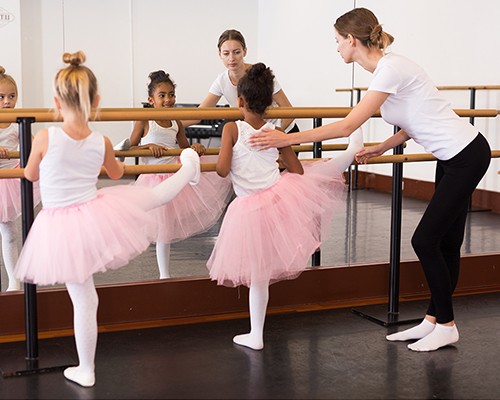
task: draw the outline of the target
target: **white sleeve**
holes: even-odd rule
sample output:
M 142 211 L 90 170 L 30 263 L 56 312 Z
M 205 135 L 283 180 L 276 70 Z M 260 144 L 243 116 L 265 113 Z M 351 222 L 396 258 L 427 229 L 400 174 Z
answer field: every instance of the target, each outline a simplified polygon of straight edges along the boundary
M 377 68 L 374 73 L 372 81 L 369 86 L 368 91 L 375 91 L 392 94 L 397 94 L 399 88 L 401 87 L 402 81 L 399 71 L 391 65 L 385 65 L 380 68 Z
M 211 93 L 217 96 L 222 96 L 224 95 L 223 90 L 221 79 L 222 74 L 221 76 L 220 74 L 212 84 L 209 90 L 209 93 Z
M 274 84 L 273 95 L 280 91 L 282 89 L 279 83 L 276 78 L 275 76 L 274 80 Z

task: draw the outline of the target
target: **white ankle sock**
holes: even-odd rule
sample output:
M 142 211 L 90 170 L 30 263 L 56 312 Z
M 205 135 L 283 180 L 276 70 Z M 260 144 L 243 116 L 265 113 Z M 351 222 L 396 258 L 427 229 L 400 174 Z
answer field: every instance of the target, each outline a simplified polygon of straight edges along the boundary
M 389 335 L 385 336 L 388 341 L 405 341 L 409 340 L 420 339 L 428 335 L 434 330 L 436 325 L 424 318 L 421 324 L 406 330 Z
M 433 351 L 445 346 L 455 343 L 459 340 L 459 334 L 456 325 L 450 326 L 436 324 L 435 329 L 431 333 L 420 340 L 414 343 L 408 345 L 408 348 L 414 351 Z
M 251 284 L 249 298 L 251 331 L 247 334 L 238 335 L 233 338 L 233 342 L 239 345 L 247 347 L 256 350 L 260 350 L 264 347 L 263 340 L 263 331 L 269 295 L 269 285 L 267 281 L 263 283 L 255 284 Z

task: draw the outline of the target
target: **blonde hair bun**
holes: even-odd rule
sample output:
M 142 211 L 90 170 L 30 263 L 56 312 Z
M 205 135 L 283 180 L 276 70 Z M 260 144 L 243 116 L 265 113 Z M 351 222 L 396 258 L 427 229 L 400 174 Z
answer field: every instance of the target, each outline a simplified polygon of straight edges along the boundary
M 63 56 L 63 62 L 67 64 L 78 66 L 84 63 L 86 59 L 85 55 L 82 51 L 78 51 L 78 52 L 72 54 L 68 53 L 64 53 Z
M 1 65 L 0 68 L 0 74 L 4 74 L 5 72 L 5 67 L 4 69 Z

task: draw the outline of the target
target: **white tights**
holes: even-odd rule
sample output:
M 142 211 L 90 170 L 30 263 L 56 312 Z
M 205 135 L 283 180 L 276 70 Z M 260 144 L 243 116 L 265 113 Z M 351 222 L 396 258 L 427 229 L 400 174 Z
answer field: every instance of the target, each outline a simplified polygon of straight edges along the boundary
M 17 243 L 18 232 L 16 222 L 14 221 L 8 221 L 10 222 L 0 223 L 0 231 L 2 243 L 2 253 L 5 266 L 9 281 L 7 292 L 8 291 L 20 290 L 20 282 L 15 278 L 14 271 L 19 255 Z
M 197 184 L 200 178 L 200 162 L 198 154 L 193 149 L 187 148 L 182 151 L 180 158 L 182 165 L 180 169 L 173 175 L 152 189 L 157 195 L 161 205 L 163 205 L 169 202 L 189 183 L 193 185 Z M 146 205 L 144 209 L 148 210 L 157 206 L 157 205 Z
M 250 320 L 251 329 L 249 334 L 236 335 L 233 339 L 234 343 L 251 348 L 255 350 L 260 350 L 264 347 L 263 340 L 263 331 L 269 295 L 269 282 L 252 283 L 250 286 L 249 298 Z
M 157 242 L 156 247 L 156 252 L 158 265 L 160 273 L 160 279 L 170 278 L 169 268 L 170 250 L 170 243 Z
M 332 158 L 338 165 L 340 169 L 339 173 L 343 173 L 352 163 L 354 161 L 355 155 L 363 146 L 363 133 L 360 127 L 349 136 L 349 143 L 348 147 L 345 151 L 336 153 Z
M 97 318 L 98 298 L 96 290 L 94 285 L 93 276 L 90 276 L 84 283 L 65 283 L 72 302 L 74 311 L 74 330 L 76 346 L 79 360 L 79 366 L 68 368 L 63 372 L 66 378 L 86 387 L 93 386 L 95 382 L 94 363 L 97 340 Z

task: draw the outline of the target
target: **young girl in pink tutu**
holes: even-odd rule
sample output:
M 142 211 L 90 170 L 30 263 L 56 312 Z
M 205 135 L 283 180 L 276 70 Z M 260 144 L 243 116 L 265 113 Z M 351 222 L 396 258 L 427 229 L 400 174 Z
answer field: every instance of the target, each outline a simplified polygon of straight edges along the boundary
M 347 150 L 333 159 L 301 164 L 290 146 L 279 149 L 274 148 L 261 151 L 249 145 L 249 137 L 265 128 L 272 129 L 274 125 L 263 120 L 263 113 L 272 102 L 273 78 L 272 71 L 260 62 L 250 67 L 238 83 L 238 106 L 245 120 L 226 124 L 223 131 L 221 148 L 217 165 L 217 173 L 222 176 L 230 175 L 237 197 L 228 208 L 215 246 L 207 265 L 212 279 L 222 285 L 231 286 L 245 285 L 250 288 L 249 301 L 251 330 L 249 334 L 235 336 L 233 340 L 236 344 L 259 350 L 263 348 L 263 330 L 268 298 L 268 285 L 280 280 L 296 278 L 307 266 L 308 259 L 321 244 L 321 239 L 326 237 L 331 227 L 332 212 L 342 210 L 344 201 L 345 185 L 342 173 L 352 162 L 356 152 L 363 146 L 361 130 L 352 136 Z M 277 161 L 280 153 L 287 171 L 280 175 Z
M 156 253 L 161 279 L 170 278 L 169 268 L 170 244 L 203 232 L 209 229 L 216 223 L 226 206 L 232 193 L 230 180 L 219 177 L 215 172 L 208 172 L 203 174 L 198 185 L 185 187 L 174 200 L 151 212 L 159 223 L 158 237 L 156 239 Z M 179 120 L 136 121 L 130 140 L 132 149 L 148 149 L 152 151 L 153 157 L 145 157 L 140 160 L 144 164 L 169 164 L 177 162 L 177 158 L 172 156 L 163 156 L 163 150 L 169 149 L 190 147 L 189 143 L 185 135 L 184 128 Z M 155 108 L 169 108 L 174 107 L 176 98 L 175 91 L 175 84 L 167 73 L 161 70 L 150 73 L 148 89 L 148 101 Z M 140 175 L 135 184 L 139 186 L 153 187 L 170 178 L 173 174 L 146 174 Z M 198 142 L 191 146 L 201 157 L 205 152 L 205 147 Z
M 17 240 L 18 235 L 17 231 L 16 220 L 21 215 L 21 192 L 20 179 L 0 179 L 0 232 L 2 240 L 2 254 L 9 281 L 7 291 L 11 291 L 20 290 L 20 283 L 14 274 L 14 269 L 19 255 Z M 5 159 L 8 155 L 9 151 L 19 151 L 19 129 L 17 123 L 0 123 L 0 168 L 4 169 L 19 168 L 19 160 L 11 159 Z M 0 109 L 6 109 L 15 108 L 18 95 L 17 85 L 14 79 L 9 75 L 5 74 L 5 69 L 0 66 Z M 40 200 L 39 191 L 35 188 L 34 196 L 36 205 Z
M 157 236 L 157 225 L 149 210 L 171 200 L 187 183 L 196 184 L 200 176 L 199 157 L 192 149 L 186 149 L 180 156 L 183 166 L 173 177 L 154 188 L 120 185 L 96 190 L 96 184 L 102 165 L 111 179 L 119 179 L 125 170 L 123 164 L 115 159 L 111 141 L 96 131 L 92 131 L 88 124 L 91 109 L 98 106 L 97 81 L 91 70 L 81 65 L 85 60 L 85 56 L 81 51 L 72 55 L 67 53 L 63 57 L 64 62 L 70 65 L 58 72 L 54 78 L 55 105 L 65 121 L 61 128 L 55 126 L 37 133 L 24 175 L 31 181 L 39 180 L 43 206 L 32 226 L 16 266 L 16 276 L 23 281 L 41 285 L 65 283 L 74 307 L 74 327 L 79 366 L 65 369 L 64 377 L 86 387 L 93 386 L 95 382 L 94 362 L 97 339 L 97 313 L 98 299 L 93 280 L 93 273 L 123 266 L 132 258 L 144 251 Z

